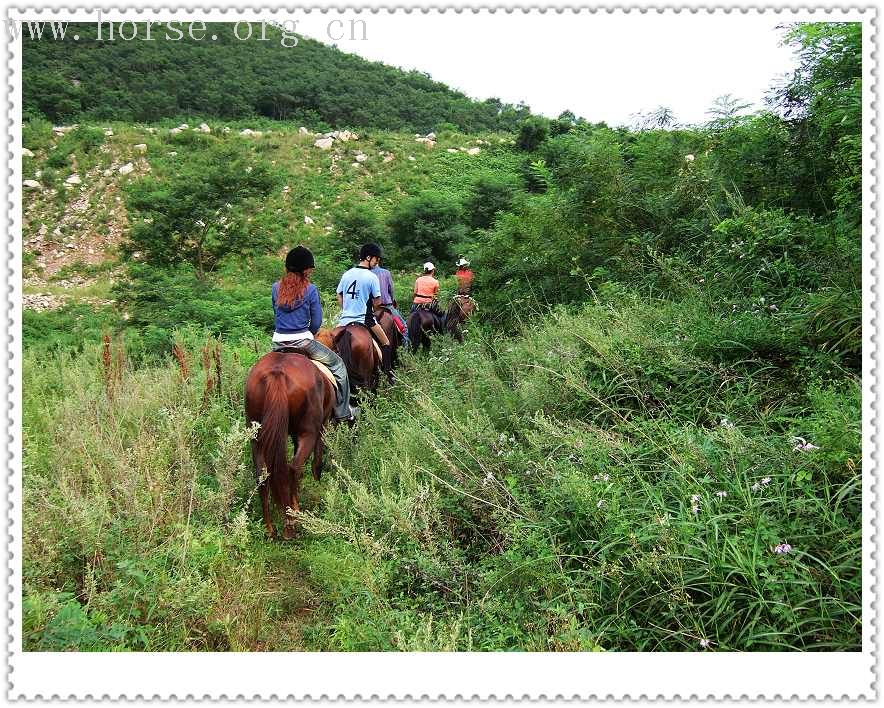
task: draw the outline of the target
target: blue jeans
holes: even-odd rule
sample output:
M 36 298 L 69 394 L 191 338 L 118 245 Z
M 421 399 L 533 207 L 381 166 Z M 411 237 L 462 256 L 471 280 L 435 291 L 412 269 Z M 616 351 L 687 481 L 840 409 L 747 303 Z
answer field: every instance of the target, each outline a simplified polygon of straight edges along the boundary
M 349 403 L 350 395 L 349 381 L 345 365 L 342 360 L 336 353 L 314 339 L 303 339 L 290 342 L 272 342 L 271 347 L 272 352 L 283 348 L 297 350 L 297 352 L 328 367 L 337 382 L 337 397 L 334 416 L 339 419 L 345 419 L 350 417 L 350 407 Z

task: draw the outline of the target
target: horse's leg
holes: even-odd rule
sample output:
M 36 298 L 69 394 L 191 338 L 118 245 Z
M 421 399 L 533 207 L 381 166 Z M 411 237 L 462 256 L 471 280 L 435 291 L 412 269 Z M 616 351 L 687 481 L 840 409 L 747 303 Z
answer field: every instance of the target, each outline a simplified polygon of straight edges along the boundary
M 316 482 L 320 480 L 324 464 L 323 455 L 324 457 L 324 441 L 320 432 L 317 437 L 313 452 L 312 474 Z
M 251 445 L 253 461 L 255 466 L 256 482 L 258 486 L 261 498 L 263 519 L 268 536 L 273 539 L 276 535 L 276 530 L 272 522 L 270 511 L 269 496 L 270 491 L 268 479 L 261 480 L 262 472 L 264 466 L 264 462 L 260 455 L 259 449 L 256 441 L 252 441 Z
M 289 467 L 290 479 L 290 501 L 289 508 L 296 514 L 300 511 L 299 500 L 299 490 L 301 477 L 307 457 L 312 452 L 316 442 L 316 433 L 300 433 L 296 442 L 296 450 L 293 461 Z M 287 513 L 282 538 L 291 539 L 295 537 L 296 522 L 294 518 Z

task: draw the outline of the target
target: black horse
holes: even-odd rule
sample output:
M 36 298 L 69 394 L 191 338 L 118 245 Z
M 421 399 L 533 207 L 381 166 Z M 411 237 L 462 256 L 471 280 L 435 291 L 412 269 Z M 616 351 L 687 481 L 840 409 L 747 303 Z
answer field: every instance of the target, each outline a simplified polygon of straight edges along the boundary
M 414 354 L 422 344 L 425 353 L 429 351 L 431 335 L 446 332 L 452 336 L 459 342 L 463 342 L 463 336 L 461 326 L 477 309 L 477 304 L 472 298 L 466 295 L 456 295 L 451 301 L 445 314 L 440 315 L 425 307 L 418 307 L 408 316 L 407 325 L 411 351 Z

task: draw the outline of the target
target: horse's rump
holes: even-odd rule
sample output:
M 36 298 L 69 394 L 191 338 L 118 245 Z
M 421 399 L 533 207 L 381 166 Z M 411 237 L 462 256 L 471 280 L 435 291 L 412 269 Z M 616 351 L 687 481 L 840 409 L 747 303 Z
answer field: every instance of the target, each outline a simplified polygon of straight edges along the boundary
M 343 361 L 348 372 L 352 387 L 374 389 L 376 382 L 375 373 L 380 364 L 381 358 L 380 348 L 368 328 L 363 323 L 351 323 L 344 326 L 339 326 L 330 331 L 333 338 L 333 347 Z
M 301 472 L 299 468 L 312 452 L 318 459 L 321 453 L 321 430 L 331 417 L 335 396 L 333 387 L 306 356 L 287 353 L 271 352 L 262 357 L 249 372 L 245 388 L 245 410 L 248 423 L 258 422 L 260 426 L 257 438 L 252 445 L 256 474 L 260 481 L 262 469 L 267 469 L 269 486 L 277 503 L 283 511 L 290 505 L 297 512 L 297 491 Z M 286 463 L 288 435 L 297 441 L 295 461 L 290 465 Z M 267 484 L 261 484 L 265 523 L 273 536 L 266 497 Z M 286 518 L 286 531 L 290 534 L 292 527 Z

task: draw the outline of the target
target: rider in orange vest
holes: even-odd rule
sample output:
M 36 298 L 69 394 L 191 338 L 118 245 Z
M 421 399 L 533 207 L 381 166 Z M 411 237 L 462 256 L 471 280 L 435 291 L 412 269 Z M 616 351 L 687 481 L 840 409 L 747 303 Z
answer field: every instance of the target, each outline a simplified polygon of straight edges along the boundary
M 434 277 L 435 271 L 435 265 L 431 262 L 426 262 L 423 266 L 424 274 L 416 279 L 414 289 L 414 293 L 413 302 L 411 310 L 412 312 L 419 307 L 423 307 L 439 315 L 443 315 L 438 306 L 437 299 L 440 288 L 438 280 Z

